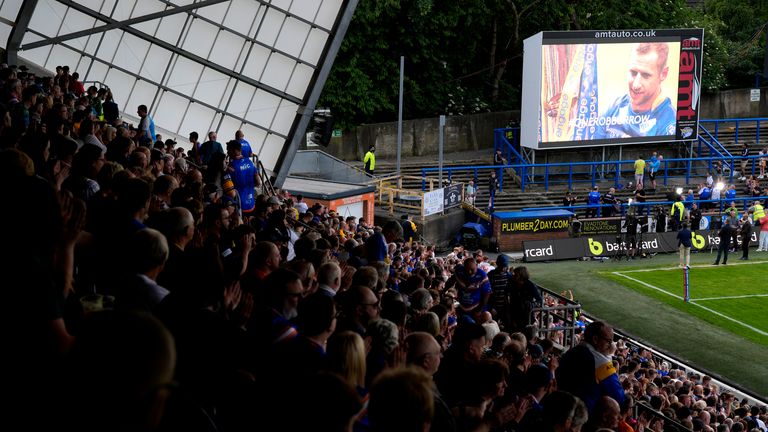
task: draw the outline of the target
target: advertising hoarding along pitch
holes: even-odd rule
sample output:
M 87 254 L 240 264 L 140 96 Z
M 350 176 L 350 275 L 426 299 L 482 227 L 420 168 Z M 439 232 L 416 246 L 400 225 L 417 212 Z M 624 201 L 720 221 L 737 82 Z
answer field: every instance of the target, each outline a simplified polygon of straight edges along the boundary
M 630 30 L 608 31 L 542 32 L 525 40 L 521 141 L 523 146 L 539 149 L 560 148 L 590 145 L 611 145 L 697 139 L 703 46 L 703 29 L 675 29 L 671 30 Z

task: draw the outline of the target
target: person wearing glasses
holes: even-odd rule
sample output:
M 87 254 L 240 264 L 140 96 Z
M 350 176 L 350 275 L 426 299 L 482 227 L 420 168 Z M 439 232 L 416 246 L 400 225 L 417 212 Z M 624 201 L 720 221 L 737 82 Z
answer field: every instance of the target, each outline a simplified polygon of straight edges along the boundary
M 602 321 L 594 321 L 586 327 L 583 340 L 580 344 L 566 352 L 561 358 L 556 374 L 559 390 L 566 391 L 578 397 L 584 402 L 591 414 L 601 397 L 607 396 L 613 399 L 620 405 L 624 402 L 625 396 L 616 370 L 613 365 L 612 356 L 615 351 L 614 336 L 613 328 Z

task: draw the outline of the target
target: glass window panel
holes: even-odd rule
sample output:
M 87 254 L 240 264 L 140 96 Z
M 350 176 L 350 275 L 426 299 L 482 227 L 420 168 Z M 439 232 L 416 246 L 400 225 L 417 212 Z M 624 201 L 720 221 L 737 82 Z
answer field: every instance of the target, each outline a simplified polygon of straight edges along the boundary
M 88 41 L 88 36 L 83 36 L 83 37 L 72 39 L 69 40 L 64 42 L 64 44 L 68 45 L 75 49 L 79 50 L 86 51 L 86 45 Z M 90 38 L 94 39 L 94 37 Z
M 342 4 L 342 0 L 322 0 L 322 4 L 315 20 L 315 23 L 319 26 L 328 30 L 332 30 L 337 16 L 339 14 Z
M 210 50 L 213 44 L 217 34 L 218 28 L 199 19 L 194 19 L 184 41 L 182 48 L 187 51 L 195 54 L 203 58 L 207 58 Z
M 115 4 L 119 0 L 90 0 L 93 2 L 98 4 L 94 9 L 98 10 L 100 6 L 100 13 L 108 16 L 111 14 Z
M 51 37 L 55 36 L 64 17 L 67 8 L 61 4 L 51 0 L 39 1 L 30 21 L 30 28 L 35 30 L 47 36 Z M 14 22 L 17 17 L 13 17 Z
M 242 118 L 246 118 L 246 113 L 252 97 L 257 88 L 242 82 L 239 82 L 234 91 L 232 99 L 227 110 L 231 113 Z
M 150 36 L 155 37 L 158 31 L 160 24 L 160 19 L 153 19 L 155 20 L 145 21 L 133 24 L 131 27 Z M 172 42 L 175 43 L 176 41 Z
M 140 73 L 140 75 L 156 82 L 160 83 L 170 60 L 172 55 L 170 51 L 164 49 L 156 45 L 152 45 Z
M 167 81 L 167 86 L 184 94 L 193 94 L 198 79 L 203 70 L 203 66 L 199 64 L 182 57 L 178 57 L 173 67 L 173 69 Z
M 143 80 L 137 80 L 133 90 L 127 103 L 127 109 L 135 110 L 139 105 L 143 104 L 149 107 L 152 105 L 155 94 L 157 90 L 157 87 Z M 157 104 L 156 104 L 150 108 L 153 116 L 157 109 Z M 162 126 L 162 120 L 155 119 L 157 125 Z
M 157 124 L 170 131 L 176 132 L 180 126 L 183 119 L 185 108 L 189 101 L 187 99 L 170 92 L 165 91 L 162 95 L 159 101 L 156 105 L 154 118 Z
M 296 63 L 292 60 L 279 54 L 275 53 L 270 58 L 264 73 L 260 81 L 265 84 L 281 90 L 285 89 L 287 86 L 291 71 Z
M 123 35 L 122 41 L 117 49 L 113 63 L 123 68 L 132 72 L 138 72 L 147 54 L 150 44 L 147 42 L 127 33 Z
M 48 58 L 47 64 L 43 66 L 50 70 L 54 70 L 56 65 L 69 65 L 70 67 L 74 67 L 79 59 L 80 55 L 73 51 L 60 45 L 54 45 Z
M 100 0 L 80 0 L 76 3 L 78 3 L 89 8 L 89 9 L 98 11 L 101 5 L 102 1 Z
M 295 19 L 288 17 L 285 22 L 275 45 L 276 48 L 286 53 L 296 57 L 301 53 L 304 42 L 311 27 L 308 25 Z
M 329 34 L 319 29 L 316 28 L 312 29 L 301 54 L 299 57 L 303 60 L 313 65 L 318 65 L 320 57 L 322 54 Z
M 90 29 L 97 25 L 97 20 L 85 14 L 70 8 L 67 12 L 61 27 L 59 31 L 59 35 L 63 35 L 81 30 Z M 105 24 L 98 20 L 98 25 Z
M 136 78 L 114 68 L 108 70 L 104 81 L 112 90 L 113 96 L 118 103 L 122 103 L 122 107 L 123 111 L 135 116 L 136 107 L 131 107 L 126 104 L 135 79 Z
M 281 100 L 280 98 L 262 90 L 257 90 L 255 96 L 246 116 L 246 120 L 250 121 L 256 124 L 266 127 L 271 123 L 275 112 L 279 106 Z
M 289 10 L 290 6 L 292 2 L 291 0 L 271 0 L 270 3 L 276 7 L 283 10 Z
M 305 19 L 308 21 L 313 22 L 319 7 L 322 0 L 304 0 L 306 1 L 298 2 L 296 1 L 291 5 L 290 12 L 295 15 Z
M 203 142 L 207 140 L 206 136 L 210 124 L 214 116 L 214 112 L 208 108 L 196 103 L 191 103 L 188 108 L 187 113 L 184 117 L 182 124 L 179 130 L 179 134 L 186 137 L 190 132 L 194 131 L 198 132 L 200 141 Z
M 35 48 L 36 49 L 21 51 L 19 56 L 30 62 L 38 65 L 45 66 L 45 62 L 50 52 L 51 48 L 49 45 L 45 47 Z M 53 65 L 54 70 L 56 65 Z
M 22 4 L 24 0 L 4 0 L 0 9 L 0 16 L 13 22 L 15 22 L 17 16 Z M 5 40 L 2 41 L 5 43 Z
M 209 58 L 209 60 L 213 62 L 229 69 L 233 69 L 236 61 L 245 44 L 245 40 L 227 31 L 222 31 L 219 34 L 213 49 Z
M 138 0 L 121 0 L 117 2 L 114 14 L 111 17 L 115 19 L 121 21 L 130 18 L 132 12 L 134 7 Z M 143 0 L 141 1 L 147 1 Z
M 87 41 L 84 51 L 90 54 L 95 54 L 100 41 L 102 38 L 102 33 L 97 33 L 90 36 Z
M 166 9 L 168 7 L 163 3 L 158 1 L 152 0 L 139 0 L 136 5 L 130 18 L 138 17 L 161 11 Z
M 8 38 L 12 29 L 12 27 L 4 23 L 0 23 L 0 45 L 4 48 L 6 48 Z
M 262 74 L 268 58 L 271 54 L 271 50 L 256 44 L 251 44 L 252 48 L 249 55 L 242 73 L 247 76 L 252 77 L 258 80 Z
M 209 68 L 205 68 L 202 76 L 199 81 L 198 86 L 194 94 L 194 97 L 199 100 L 214 106 L 220 106 L 225 89 L 227 85 L 228 77 Z
M 230 116 L 224 116 L 221 124 L 218 129 L 218 139 L 224 146 L 226 151 L 226 142 L 235 138 L 235 132 L 241 128 L 242 123 L 241 121 Z
M 97 57 L 108 62 L 112 62 L 118 51 L 118 46 L 120 43 L 120 37 L 123 32 L 118 30 L 111 30 L 103 33 L 103 39 L 99 48 Z
M 188 15 L 184 13 L 181 13 L 162 18 L 161 23 L 156 33 L 156 37 L 164 41 L 177 46 L 179 42 L 179 37 L 184 27 L 186 19 Z
M 202 16 L 218 24 L 222 22 L 226 13 L 230 2 L 225 2 L 213 5 L 212 5 L 197 9 L 195 11 L 198 15 Z
M 290 79 L 286 92 L 299 98 L 303 99 L 310 83 L 310 81 L 314 72 L 314 69 L 304 64 L 297 64 Z
M 249 35 L 251 34 L 251 27 L 254 21 L 254 17 L 260 18 L 260 14 L 263 13 L 264 8 L 258 3 L 251 0 L 232 0 L 232 4 L 224 20 L 224 26 L 236 31 L 242 34 Z
M 248 123 L 244 123 L 240 129 L 243 131 L 245 139 L 250 143 L 253 151 L 258 155 L 266 137 L 266 132 Z
M 280 28 L 285 17 L 285 15 L 271 8 L 267 10 L 265 17 L 261 23 L 261 27 L 258 32 L 256 39 L 268 45 L 273 45 L 278 35 Z
M 286 143 L 284 139 L 272 134 L 268 134 L 266 139 L 259 153 L 259 157 L 266 169 L 273 170 L 282 149 Z
M 297 113 L 297 105 L 283 100 L 277 112 L 277 114 L 270 128 L 271 130 L 287 136 Z
M 91 69 L 87 72 L 87 76 L 84 78 L 89 81 L 97 81 L 102 83 L 112 88 L 112 84 L 105 81 L 108 70 L 107 65 L 99 61 L 93 61 L 91 65 Z M 116 102 L 118 102 L 119 95 L 113 94 Z M 122 100 L 125 100 L 126 95 L 121 95 L 123 96 Z

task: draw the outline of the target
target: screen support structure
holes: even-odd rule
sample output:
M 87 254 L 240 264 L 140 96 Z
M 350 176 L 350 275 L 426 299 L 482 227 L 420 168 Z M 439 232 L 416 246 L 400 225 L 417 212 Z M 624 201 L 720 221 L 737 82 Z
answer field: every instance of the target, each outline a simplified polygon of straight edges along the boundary
M 292 134 L 290 144 L 284 145 L 275 165 L 274 174 L 272 183 L 277 187 L 281 187 L 288 175 L 289 170 L 300 144 L 305 138 L 303 131 L 307 129 L 316 105 L 347 30 L 359 0 L 347 0 L 342 7 L 342 11 L 338 16 L 334 26 L 335 30 L 332 40 L 326 45 L 324 59 L 320 68 L 316 69 L 312 82 L 312 89 L 305 103 L 300 104 L 299 110 L 291 128 Z

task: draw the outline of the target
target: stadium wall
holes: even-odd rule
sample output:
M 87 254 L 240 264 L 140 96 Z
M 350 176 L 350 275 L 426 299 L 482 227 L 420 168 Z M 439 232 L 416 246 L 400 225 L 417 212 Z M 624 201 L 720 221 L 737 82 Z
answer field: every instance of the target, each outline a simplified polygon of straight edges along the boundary
M 489 149 L 493 148 L 493 129 L 505 127 L 513 119 L 519 119 L 520 111 L 502 111 L 497 112 L 460 116 L 448 116 L 446 120 L 445 153 Z M 333 138 L 326 151 L 330 154 L 343 160 L 361 160 L 370 145 L 375 145 L 377 156 L 384 159 L 392 159 L 396 158 L 397 140 L 397 122 L 360 125 L 351 131 L 344 131 L 341 138 Z M 768 88 L 761 88 L 761 98 L 759 102 L 750 102 L 750 89 L 737 89 L 702 95 L 700 119 L 759 117 L 768 117 Z M 403 132 L 402 157 L 436 155 L 438 151 L 438 118 L 424 118 L 404 121 Z M 643 145 L 626 146 L 622 155 L 622 159 L 631 159 L 641 154 L 647 158 L 648 144 Z M 558 151 L 553 153 L 568 154 L 567 161 L 583 161 L 596 160 L 583 150 L 579 152 Z M 595 148 L 594 152 L 602 154 L 602 148 Z M 664 155 L 668 158 L 675 154 L 670 151 Z M 654 145 L 654 150 L 664 148 L 664 146 Z

